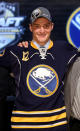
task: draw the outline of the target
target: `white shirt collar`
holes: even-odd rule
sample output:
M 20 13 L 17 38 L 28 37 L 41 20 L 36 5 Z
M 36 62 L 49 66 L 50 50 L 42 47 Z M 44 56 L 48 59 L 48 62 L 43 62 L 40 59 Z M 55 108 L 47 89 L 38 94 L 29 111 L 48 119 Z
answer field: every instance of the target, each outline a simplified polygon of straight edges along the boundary
M 36 41 L 32 40 L 35 46 L 39 49 L 41 47 Z M 50 43 L 50 39 L 44 46 L 47 50 L 48 48 Z

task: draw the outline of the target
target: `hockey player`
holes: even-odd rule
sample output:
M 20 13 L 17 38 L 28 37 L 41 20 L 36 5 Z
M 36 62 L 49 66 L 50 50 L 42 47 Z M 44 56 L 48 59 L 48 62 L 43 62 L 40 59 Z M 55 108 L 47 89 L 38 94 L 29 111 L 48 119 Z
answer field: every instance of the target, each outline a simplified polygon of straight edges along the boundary
M 77 55 L 77 50 L 70 45 L 62 41 L 53 42 L 50 38 L 51 31 L 53 30 L 54 24 L 53 22 L 52 24 L 52 19 L 50 13 L 46 8 L 42 7 L 39 7 L 33 11 L 30 18 L 31 22 L 29 26 L 30 30 L 31 31 L 33 36 L 32 40 L 29 44 L 28 48 L 21 48 L 18 46 L 13 46 L 8 48 L 1 54 L 0 59 L 0 65 L 10 69 L 14 74 L 16 82 L 18 86 L 16 90 L 16 97 L 13 112 L 12 110 L 11 125 L 12 131 L 59 131 L 59 130 L 63 131 L 67 131 L 67 130 L 66 108 L 64 103 L 63 84 L 65 74 L 68 69 L 69 65 L 76 59 Z

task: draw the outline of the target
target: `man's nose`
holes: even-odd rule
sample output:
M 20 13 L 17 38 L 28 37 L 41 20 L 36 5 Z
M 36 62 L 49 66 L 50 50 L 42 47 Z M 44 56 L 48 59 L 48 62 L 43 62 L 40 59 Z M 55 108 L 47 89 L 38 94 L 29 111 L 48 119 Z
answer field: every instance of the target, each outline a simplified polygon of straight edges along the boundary
M 40 29 L 41 32 L 44 32 L 44 28 L 43 25 Z

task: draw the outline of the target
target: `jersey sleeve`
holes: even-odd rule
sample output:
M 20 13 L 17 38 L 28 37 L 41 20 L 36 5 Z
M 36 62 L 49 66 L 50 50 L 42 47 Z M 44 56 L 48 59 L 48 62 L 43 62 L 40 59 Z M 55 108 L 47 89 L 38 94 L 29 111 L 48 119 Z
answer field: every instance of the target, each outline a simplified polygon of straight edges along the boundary
M 4 51 L 0 53 L 0 65 L 1 67 L 10 68 L 10 51 L 6 49 L 5 51 L 4 49 Z

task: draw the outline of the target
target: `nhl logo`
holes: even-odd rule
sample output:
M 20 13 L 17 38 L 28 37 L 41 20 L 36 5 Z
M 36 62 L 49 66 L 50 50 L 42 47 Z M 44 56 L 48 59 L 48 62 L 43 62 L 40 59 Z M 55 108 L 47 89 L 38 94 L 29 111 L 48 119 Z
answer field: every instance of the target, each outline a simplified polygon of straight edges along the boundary
M 18 4 L 17 3 L 13 3 L 12 5 L 12 3 L 4 2 L 0 2 L 0 51 L 2 51 L 7 47 L 15 44 L 20 40 L 21 36 L 24 31 L 24 29 L 21 25 L 21 22 L 24 21 L 24 17 L 20 17 L 18 12 L 19 8 Z
M 41 58 L 42 59 L 47 59 L 45 58 L 46 56 L 47 49 L 44 47 L 40 47 L 39 50 Z

